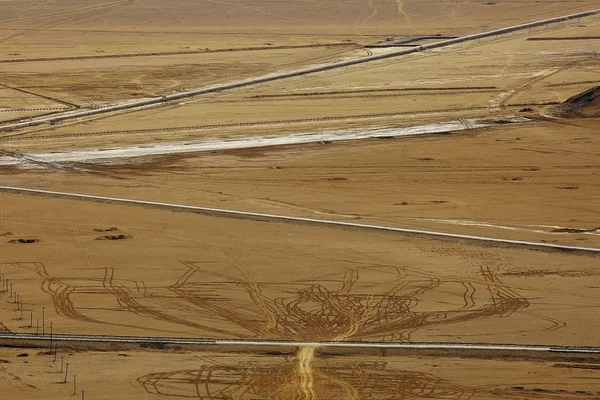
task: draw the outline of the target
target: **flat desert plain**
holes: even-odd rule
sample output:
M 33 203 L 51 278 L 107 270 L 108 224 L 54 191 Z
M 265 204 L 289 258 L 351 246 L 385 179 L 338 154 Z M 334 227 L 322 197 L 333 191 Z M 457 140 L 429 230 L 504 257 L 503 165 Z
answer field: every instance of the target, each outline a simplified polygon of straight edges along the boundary
M 0 2 L 0 391 L 3 399 L 341 399 L 591 399 L 600 397 L 600 138 L 600 12 L 597 1 L 383 1 L 283 1 L 25 0 Z M 478 37 L 467 36 L 509 27 L 515 28 Z

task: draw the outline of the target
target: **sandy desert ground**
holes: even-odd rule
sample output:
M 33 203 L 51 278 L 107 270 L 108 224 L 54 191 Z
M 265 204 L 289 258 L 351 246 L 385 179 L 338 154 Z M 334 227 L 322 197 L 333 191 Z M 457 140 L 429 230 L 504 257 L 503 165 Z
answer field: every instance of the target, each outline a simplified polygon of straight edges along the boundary
M 2 272 L 12 285 L 13 298 L 4 290 L 4 328 L 13 332 L 41 332 L 44 317 L 46 331 L 52 321 L 55 333 L 82 333 L 241 338 L 265 338 L 302 341 L 332 340 L 419 341 L 456 341 L 595 345 L 596 339 L 593 317 L 600 306 L 598 261 L 594 255 L 498 248 L 382 234 L 220 218 L 158 210 L 2 194 L 2 217 L 8 230 L 2 239 L 18 243 L 4 245 Z M 15 291 L 24 303 L 23 320 L 13 301 Z M 38 243 L 20 244 L 18 239 L 37 239 Z M 122 240 L 106 240 L 122 234 Z
M 84 390 L 85 398 L 104 399 L 114 398 L 145 399 L 187 398 L 220 399 L 292 398 L 304 395 L 296 389 L 302 377 L 295 369 L 294 355 L 286 353 L 277 354 L 186 353 L 177 351 L 115 352 L 59 352 L 54 362 L 54 356 L 41 351 L 29 349 L 6 349 L 1 352 L 0 389 L 10 388 L 13 394 L 6 399 L 28 398 L 32 399 L 72 398 L 74 374 L 76 391 Z M 319 383 L 313 388 L 317 398 L 338 399 L 356 398 L 399 399 L 590 399 L 598 396 L 598 365 L 590 362 L 578 363 L 571 360 L 541 360 L 531 361 L 511 359 L 499 361 L 476 359 L 382 356 L 320 357 L 313 367 Z M 69 372 L 65 384 L 65 367 L 68 362 Z
M 306 343 L 329 341 L 491 343 L 598 347 L 600 268 L 600 90 L 576 97 L 599 83 L 600 17 L 596 15 L 417 53 L 200 95 L 153 106 L 14 129 L 11 124 L 143 99 L 398 50 L 371 46 L 391 36 L 413 40 L 407 46 L 418 46 L 453 37 L 594 9 L 597 1 L 338 1 L 175 1 L 137 0 L 111 1 L 0 1 L 0 208 L 0 330 L 1 334 L 49 333 L 296 341 Z M 600 365 L 594 355 L 439 352 L 371 353 L 352 348 L 343 354 L 321 346 L 239 350 L 146 347 L 131 349 L 58 349 L 56 361 L 43 340 L 37 348 L 0 347 L 0 391 L 3 399 L 176 399 L 592 399 L 600 396 Z M 37 189 L 316 219 L 311 224 L 243 216 L 233 218 L 174 208 L 11 191 L 3 187 Z M 335 221 L 586 248 L 579 251 L 325 225 L 317 221 Z M 71 365 L 66 384 L 60 371 L 62 358 Z

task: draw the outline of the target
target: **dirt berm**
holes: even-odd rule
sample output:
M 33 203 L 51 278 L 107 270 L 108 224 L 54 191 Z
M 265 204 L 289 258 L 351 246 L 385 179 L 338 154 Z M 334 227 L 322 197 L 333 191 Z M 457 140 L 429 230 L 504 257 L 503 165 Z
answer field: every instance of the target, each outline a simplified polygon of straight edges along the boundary
M 600 117 L 600 86 L 597 86 L 568 99 L 563 103 L 561 108 L 563 112 L 572 115 L 587 117 Z

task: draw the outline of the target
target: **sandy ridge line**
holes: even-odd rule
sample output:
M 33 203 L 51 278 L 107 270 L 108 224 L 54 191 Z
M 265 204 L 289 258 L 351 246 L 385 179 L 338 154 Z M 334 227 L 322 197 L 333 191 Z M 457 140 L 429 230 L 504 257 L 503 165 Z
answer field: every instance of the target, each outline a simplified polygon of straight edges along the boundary
M 337 228 L 345 228 L 393 233 L 428 237 L 440 240 L 465 240 L 483 244 L 490 244 L 556 251 L 568 251 L 590 253 L 594 255 L 600 254 L 600 248 L 585 247 L 506 239 L 424 230 L 347 222 L 280 215 L 203 207 L 159 202 L 109 197 L 35 189 L 4 186 L 0 186 L 0 191 L 13 192 L 24 194 L 42 195 L 100 202 L 111 202 L 131 205 L 148 206 L 168 209 L 188 211 L 208 216 L 250 220 L 264 222 L 295 223 L 312 226 L 325 226 Z

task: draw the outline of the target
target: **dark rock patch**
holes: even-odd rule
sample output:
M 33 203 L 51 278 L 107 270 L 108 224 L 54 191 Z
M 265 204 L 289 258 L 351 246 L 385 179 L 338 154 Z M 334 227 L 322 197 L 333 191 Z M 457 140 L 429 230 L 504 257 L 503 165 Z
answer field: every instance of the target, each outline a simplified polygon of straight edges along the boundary
M 122 234 L 118 235 L 114 235 L 100 236 L 95 239 L 96 240 L 107 240 L 111 241 L 124 240 L 131 239 L 132 237 L 128 235 L 125 235 Z
M 38 239 L 20 238 L 21 239 L 16 239 L 8 241 L 8 243 L 13 244 L 28 244 L 37 243 L 41 241 Z
M 120 229 L 116 227 L 113 227 L 105 229 L 97 228 L 92 231 L 96 232 L 115 232 L 120 231 Z

